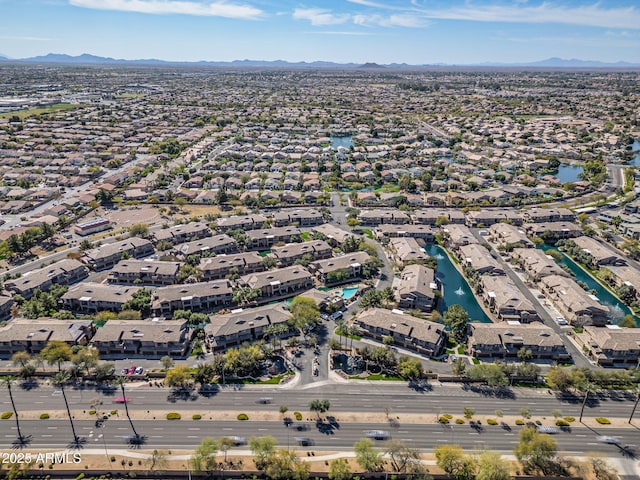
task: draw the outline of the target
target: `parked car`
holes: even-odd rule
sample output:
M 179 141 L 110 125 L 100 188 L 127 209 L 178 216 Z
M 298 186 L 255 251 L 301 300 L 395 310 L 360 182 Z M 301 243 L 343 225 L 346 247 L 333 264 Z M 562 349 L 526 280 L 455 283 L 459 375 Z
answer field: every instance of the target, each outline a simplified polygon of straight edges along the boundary
M 142 374 L 144 370 L 143 367 L 139 366 L 140 367 L 135 368 L 135 374 Z

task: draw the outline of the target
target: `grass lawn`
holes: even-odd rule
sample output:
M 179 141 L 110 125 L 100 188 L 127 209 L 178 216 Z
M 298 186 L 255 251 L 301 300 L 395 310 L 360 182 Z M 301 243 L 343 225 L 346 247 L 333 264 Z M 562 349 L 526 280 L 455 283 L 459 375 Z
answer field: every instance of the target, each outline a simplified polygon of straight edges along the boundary
M 370 239 L 374 240 L 373 232 L 369 229 L 362 229 L 362 233 Z
M 311 236 L 310 232 L 302 232 L 300 235 L 301 239 L 305 241 L 307 241 L 311 240 Z
M 405 379 L 399 376 L 387 376 L 383 374 L 372 374 L 367 377 L 353 376 L 349 376 L 349 379 L 362 380 L 385 381 L 404 381 Z
M 17 111 L 8 112 L 0 114 L 0 118 L 10 118 L 14 116 L 18 117 L 22 120 L 29 117 L 43 114 L 54 113 L 58 111 L 71 110 L 81 108 L 85 105 L 63 104 L 62 103 L 43 107 Z
M 252 384 L 271 385 L 275 385 L 280 383 L 283 378 L 290 375 L 294 375 L 294 372 L 287 372 L 287 373 L 277 376 L 271 378 L 271 379 L 264 381 L 256 379 L 237 379 L 231 380 L 225 383 L 234 384 Z

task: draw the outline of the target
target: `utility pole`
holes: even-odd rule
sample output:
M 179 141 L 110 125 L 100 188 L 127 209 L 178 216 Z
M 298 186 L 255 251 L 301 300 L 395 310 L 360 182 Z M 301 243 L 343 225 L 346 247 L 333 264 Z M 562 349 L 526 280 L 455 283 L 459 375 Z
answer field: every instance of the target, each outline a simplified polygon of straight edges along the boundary
M 637 391 L 637 394 L 635 403 L 629 418 L 628 423 L 631 424 L 632 420 L 632 419 L 637 408 L 638 404 L 640 401 L 640 387 Z

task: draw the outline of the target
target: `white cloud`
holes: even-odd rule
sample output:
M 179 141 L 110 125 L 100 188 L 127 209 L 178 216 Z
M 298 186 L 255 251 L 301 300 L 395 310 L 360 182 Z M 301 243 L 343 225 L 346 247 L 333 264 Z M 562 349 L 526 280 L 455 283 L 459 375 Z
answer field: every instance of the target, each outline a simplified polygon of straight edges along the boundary
M 32 41 L 36 42 L 47 41 L 51 41 L 51 39 L 49 38 L 30 36 L 0 36 L 0 40 L 15 41 Z
M 334 35 L 355 36 L 368 36 L 373 34 L 369 32 L 340 31 L 311 31 L 307 32 L 304 32 L 309 34 L 330 35 Z
M 357 25 L 365 26 L 400 27 L 416 28 L 428 26 L 429 22 L 425 21 L 425 19 L 419 16 L 407 14 L 397 14 L 389 16 L 375 15 L 368 15 L 361 14 L 353 16 L 353 22 Z
M 306 20 L 310 21 L 312 25 L 317 26 L 335 25 L 347 23 L 352 17 L 348 14 L 334 14 L 329 10 L 318 8 L 299 8 L 294 10 L 293 18 L 297 20 Z
M 563 6 L 545 2 L 534 6 L 529 4 L 509 5 L 477 5 L 466 2 L 464 6 L 441 9 L 420 9 L 420 13 L 427 18 L 487 22 L 525 23 L 545 23 L 568 24 L 599 27 L 640 29 L 640 10 L 634 7 L 621 7 L 605 8 L 598 3 L 582 6 Z
M 391 9 L 395 9 L 396 7 L 389 5 L 388 5 L 381 3 L 368 0 L 346 0 L 350 3 L 352 3 L 360 5 L 374 8 Z
M 217 1 L 205 3 L 194 1 L 166 0 L 69 0 L 69 4 L 79 7 L 103 10 L 112 10 L 152 14 L 180 14 L 198 16 L 215 16 L 240 19 L 257 19 L 264 16 L 264 12 L 252 6 L 229 3 L 225 1 Z

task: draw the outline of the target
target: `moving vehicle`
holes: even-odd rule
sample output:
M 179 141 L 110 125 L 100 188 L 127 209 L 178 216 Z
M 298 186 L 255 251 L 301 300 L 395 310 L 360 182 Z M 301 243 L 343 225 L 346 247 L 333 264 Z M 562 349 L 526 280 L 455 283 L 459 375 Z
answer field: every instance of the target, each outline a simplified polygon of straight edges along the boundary
M 365 432 L 366 437 L 371 439 L 380 440 L 386 440 L 390 438 L 390 435 L 388 431 L 380 430 L 372 430 Z
M 117 397 L 113 399 L 114 404 L 115 403 L 129 403 L 131 402 L 131 398 L 129 397 Z
M 258 403 L 265 404 L 269 404 L 271 403 L 273 399 L 270 397 L 262 397 L 258 399 Z
M 295 439 L 297 443 L 301 446 L 310 446 L 314 445 L 315 442 L 310 438 L 308 437 L 296 437 Z
M 229 437 L 224 437 L 227 439 L 236 446 L 242 445 L 246 445 L 247 441 L 245 437 L 235 436 L 227 436 Z
M 548 434 L 555 434 L 559 433 L 559 429 L 557 427 L 551 426 L 540 426 L 537 428 L 538 432 Z
M 597 441 L 603 443 L 617 445 L 619 445 L 620 442 L 618 438 L 610 436 L 599 436 L 598 438 L 597 436 Z

